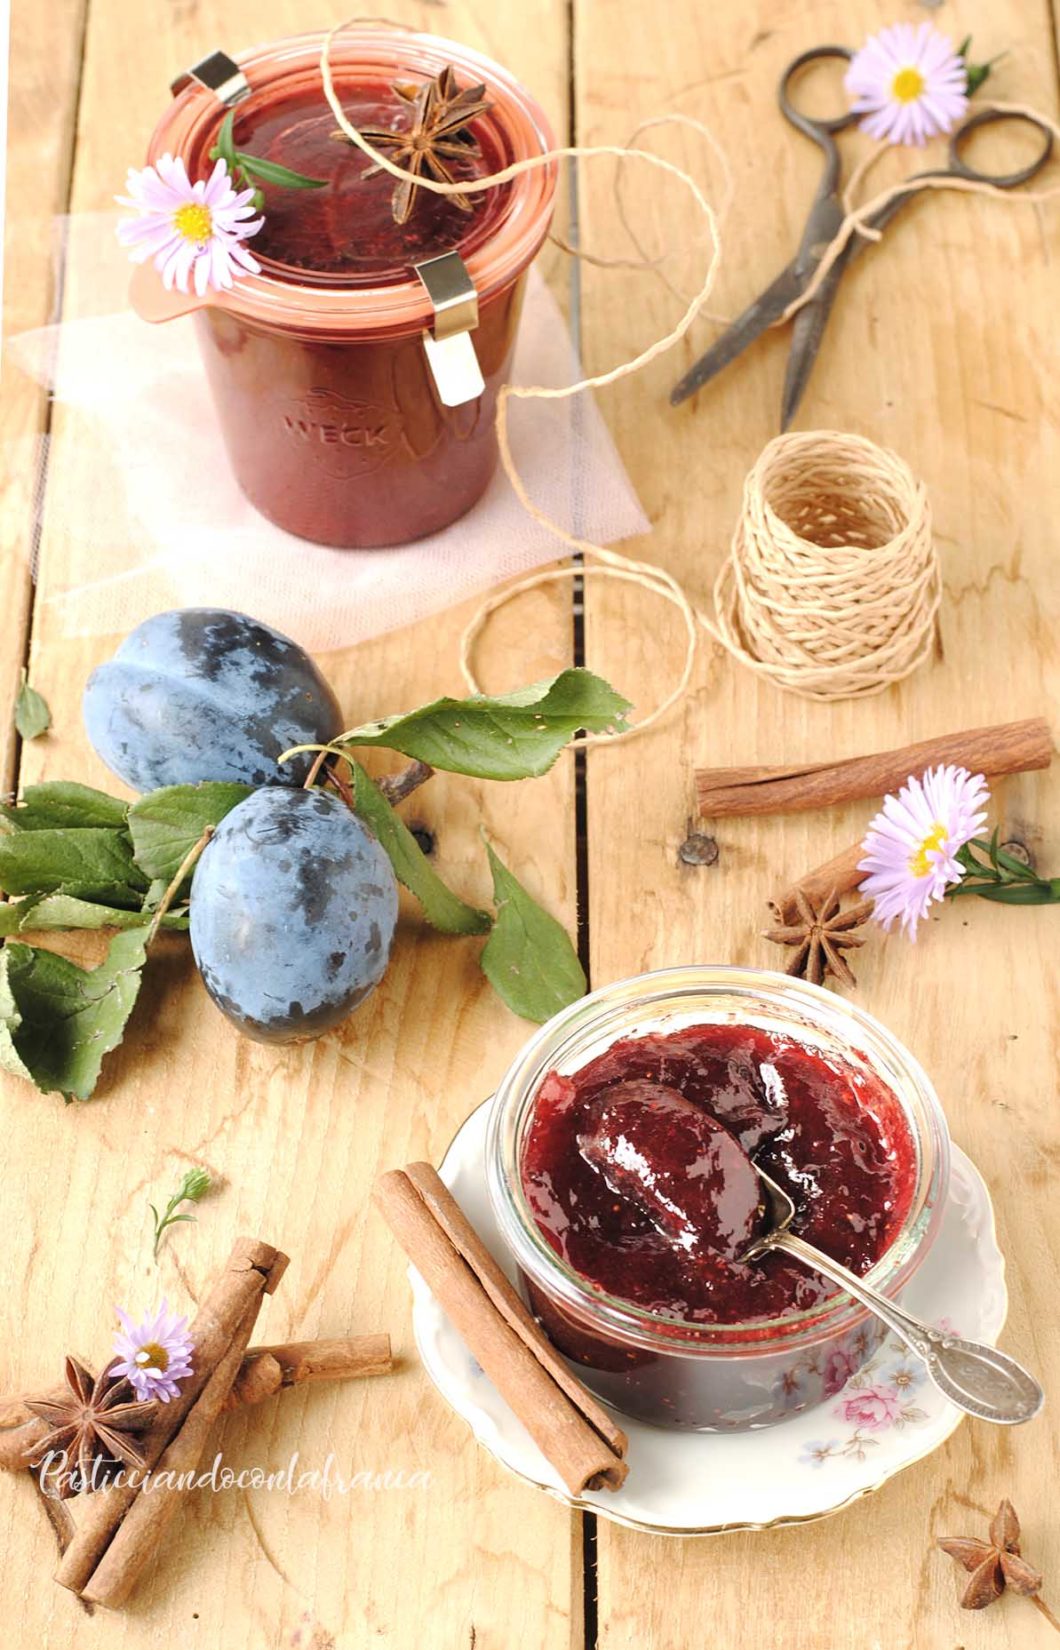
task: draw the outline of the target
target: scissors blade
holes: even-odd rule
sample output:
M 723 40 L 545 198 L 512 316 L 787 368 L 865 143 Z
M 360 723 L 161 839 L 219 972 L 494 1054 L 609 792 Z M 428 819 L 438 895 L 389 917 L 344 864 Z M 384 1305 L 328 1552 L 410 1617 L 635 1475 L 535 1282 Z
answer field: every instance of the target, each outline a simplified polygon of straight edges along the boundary
M 670 395 L 671 405 L 677 406 L 701 388 L 731 362 L 781 316 L 790 303 L 796 299 L 807 284 L 808 274 L 797 269 L 795 259 L 789 264 L 759 296 L 726 330 L 675 386 Z
M 788 429 L 802 399 L 819 352 L 821 342 L 848 258 L 847 251 L 836 260 L 829 270 L 815 296 L 794 316 L 792 337 L 781 400 L 781 433 Z

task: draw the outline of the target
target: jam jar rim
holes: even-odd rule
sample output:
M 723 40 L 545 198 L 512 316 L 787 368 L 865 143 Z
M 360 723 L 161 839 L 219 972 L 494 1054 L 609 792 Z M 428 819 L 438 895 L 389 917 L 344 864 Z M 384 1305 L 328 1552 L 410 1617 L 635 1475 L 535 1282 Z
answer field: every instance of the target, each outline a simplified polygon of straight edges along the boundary
M 638 1034 L 637 1025 L 605 1025 L 630 1008 L 643 1016 L 642 1034 L 659 1029 L 655 1023 L 667 1002 L 702 996 L 702 1023 L 710 1023 L 709 1002 L 726 994 L 748 997 L 746 1023 L 756 1023 L 750 999 L 758 996 L 763 1011 L 805 1008 L 804 1030 L 815 1027 L 839 1035 L 849 1051 L 868 1061 L 902 1104 L 916 1148 L 917 1180 L 912 1202 L 896 1239 L 864 1277 L 891 1298 L 904 1288 L 931 1246 L 941 1222 L 949 1179 L 949 1134 L 941 1104 L 921 1064 L 874 1015 L 822 988 L 782 973 L 734 965 L 681 965 L 633 976 L 594 991 L 554 1016 L 527 1041 L 504 1075 L 492 1099 L 487 1128 L 486 1175 L 490 1201 L 504 1239 L 516 1261 L 534 1283 L 582 1321 L 586 1328 L 658 1352 L 684 1357 L 767 1356 L 794 1344 L 803 1348 L 852 1330 L 871 1314 L 844 1291 L 806 1311 L 741 1323 L 711 1324 L 653 1313 L 587 1282 L 555 1252 L 534 1221 L 518 1170 L 524 1129 L 540 1085 L 581 1033 L 591 1033 L 591 1050 L 578 1066 L 620 1037 Z M 873 1044 L 892 1062 L 901 1080 L 878 1068 L 869 1053 Z M 681 1025 L 696 1024 L 700 1009 L 682 1014 Z M 922 1116 L 910 1107 L 909 1096 L 913 1096 Z M 799 1035 L 793 1014 L 790 1034 Z
M 263 270 L 241 276 L 230 289 L 211 290 L 195 305 L 220 308 L 259 325 L 303 335 L 328 334 L 358 341 L 417 333 L 431 326 L 434 312 L 422 283 L 411 269 L 407 280 L 381 285 L 344 286 L 336 282 L 294 281 Z M 392 66 L 395 72 L 437 72 L 448 63 L 483 80 L 494 100 L 498 127 L 519 160 L 556 146 L 548 120 L 534 96 L 502 66 L 468 46 L 429 33 L 362 22 L 348 27 L 332 44 L 333 71 Z M 523 173 L 509 184 L 510 198 L 492 236 L 468 252 L 465 262 L 481 303 L 512 285 L 533 261 L 549 230 L 558 176 L 556 162 Z M 193 80 L 179 92 L 159 120 L 148 144 L 148 163 L 168 151 L 188 161 L 199 154 L 227 111 L 214 95 Z M 326 31 L 314 31 L 247 48 L 234 58 L 251 83 L 252 96 L 271 87 L 281 91 L 285 82 L 317 65 Z

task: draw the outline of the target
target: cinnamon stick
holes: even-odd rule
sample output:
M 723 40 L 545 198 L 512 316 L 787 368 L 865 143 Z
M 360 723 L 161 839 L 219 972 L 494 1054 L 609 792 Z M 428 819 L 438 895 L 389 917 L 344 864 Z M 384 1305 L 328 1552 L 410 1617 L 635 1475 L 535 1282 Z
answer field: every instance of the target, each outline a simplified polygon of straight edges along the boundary
M 859 863 L 865 856 L 864 844 L 860 841 L 797 880 L 793 885 L 773 899 L 772 904 L 778 915 L 785 922 L 793 921 L 797 914 L 796 891 L 800 891 L 816 906 L 834 890 L 838 894 L 848 893 L 858 888 L 865 873 L 858 869 Z
M 225 1411 L 263 1402 L 280 1390 L 319 1380 L 348 1380 L 388 1373 L 393 1368 L 389 1335 L 383 1334 L 290 1343 L 248 1348 L 225 1406 Z M 29 1411 L 24 1396 L 0 1399 L 0 1470 L 20 1470 L 27 1466 L 27 1453 L 49 1431 L 48 1424 Z M 65 1386 L 59 1386 L 42 1395 L 59 1401 L 67 1395 Z
M 699 812 L 709 818 L 800 811 L 883 795 L 898 789 L 913 775 L 919 776 L 930 766 L 948 762 L 991 777 L 1049 767 L 1054 745 L 1047 721 L 1035 718 L 952 733 L 891 750 L 846 760 L 784 767 L 755 766 L 699 770 L 694 776 Z
M 156 1550 L 181 1500 L 180 1475 L 197 1472 L 210 1434 L 235 1381 L 260 1307 L 260 1298 L 249 1305 L 228 1349 L 214 1367 L 193 1405 L 154 1466 L 161 1487 L 136 1495 L 80 1595 L 88 1602 L 115 1610 L 125 1602 Z
M 390 1373 L 393 1366 L 389 1334 L 381 1333 L 356 1337 L 324 1339 L 250 1348 L 244 1357 L 224 1409 L 231 1409 L 264 1401 L 278 1390 L 320 1380 L 346 1380 Z
M 159 1416 L 140 1442 L 148 1470 L 153 1469 L 238 1338 L 239 1355 L 233 1364 L 225 1395 L 234 1381 L 263 1295 L 274 1290 L 287 1265 L 287 1257 L 261 1241 L 238 1239 L 223 1272 L 213 1284 L 188 1331 L 194 1347 L 194 1369 L 178 1396 L 160 1408 Z M 143 1493 L 142 1483 L 119 1483 L 89 1496 L 76 1533 L 55 1575 L 60 1584 L 83 1594 L 129 1511 Z
M 401 1245 L 483 1369 L 575 1496 L 590 1488 L 619 1489 L 627 1473 L 625 1435 L 602 1405 L 582 1386 L 553 1347 L 436 1172 L 423 1162 L 384 1174 L 376 1183 L 373 1197 Z

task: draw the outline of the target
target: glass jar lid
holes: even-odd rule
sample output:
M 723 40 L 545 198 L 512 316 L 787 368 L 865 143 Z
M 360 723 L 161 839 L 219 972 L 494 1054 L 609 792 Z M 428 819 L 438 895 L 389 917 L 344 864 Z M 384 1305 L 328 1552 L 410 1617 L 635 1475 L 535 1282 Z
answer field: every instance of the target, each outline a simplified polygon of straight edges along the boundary
M 414 265 L 451 250 L 459 250 L 481 302 L 517 279 L 537 252 L 548 230 L 556 187 L 556 164 L 538 166 L 503 185 L 466 197 L 473 209 L 465 214 L 443 197 L 420 190 L 406 226 L 395 226 L 388 206 L 395 182 L 384 173 L 365 179 L 371 163 L 339 132 L 321 81 L 322 32 L 292 38 L 244 52 L 236 59 L 251 92 L 233 105 L 235 145 L 327 182 L 323 190 L 266 189 L 266 226 L 248 246 L 262 265 L 261 274 L 241 277 L 230 290 L 208 292 L 203 299 L 175 295 L 172 314 L 210 303 L 263 325 L 305 334 L 377 337 L 422 331 L 431 326 L 434 311 Z M 456 177 L 480 176 L 549 150 L 554 144 L 546 118 L 534 99 L 502 68 L 470 49 L 442 38 L 373 24 L 356 24 L 333 38 L 330 59 L 336 92 L 353 121 L 388 129 L 408 123 L 393 116 L 400 106 L 392 85 L 425 82 L 451 64 L 461 87 L 483 83 L 490 108 L 473 123 L 481 157 L 473 167 L 459 160 L 452 164 Z M 212 91 L 189 80 L 159 122 L 148 146 L 150 163 L 166 152 L 182 157 L 192 178 L 203 175 L 227 109 Z M 275 221 L 267 222 L 271 195 Z

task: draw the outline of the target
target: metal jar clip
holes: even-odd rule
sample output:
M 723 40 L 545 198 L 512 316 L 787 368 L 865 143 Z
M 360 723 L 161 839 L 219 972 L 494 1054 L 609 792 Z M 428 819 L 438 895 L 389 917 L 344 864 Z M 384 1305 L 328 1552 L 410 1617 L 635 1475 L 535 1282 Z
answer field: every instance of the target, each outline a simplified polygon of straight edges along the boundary
M 427 292 L 434 309 L 434 326 L 422 336 L 429 366 L 442 404 L 448 407 L 456 407 L 479 398 L 485 392 L 485 384 L 471 335 L 479 320 L 477 292 L 462 258 L 455 250 L 415 265 L 415 271 Z
M 222 50 L 215 50 L 174 79 L 169 86 L 174 97 L 193 82 L 214 94 L 223 105 L 230 107 L 249 95 L 251 89 L 248 81 L 236 62 Z

